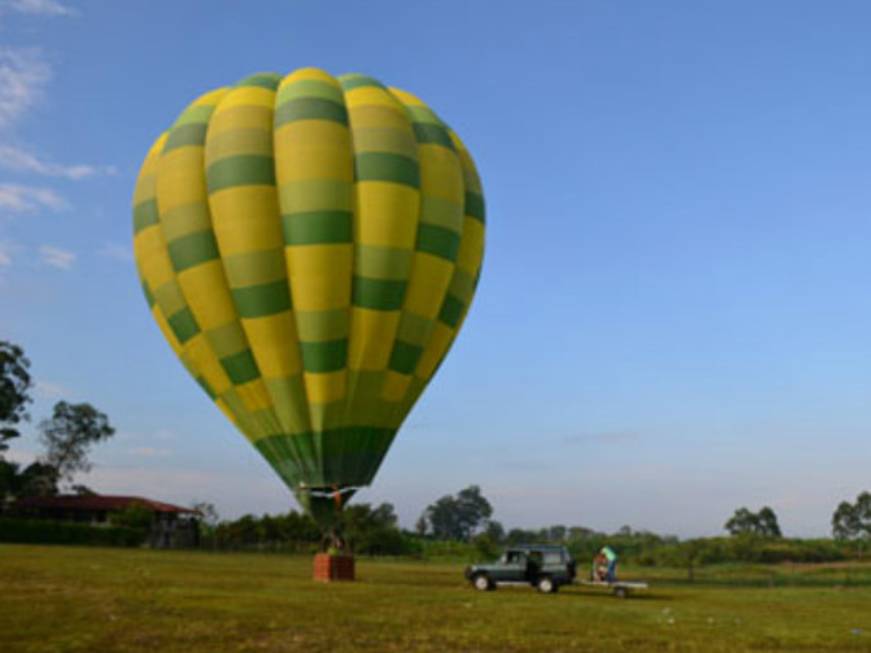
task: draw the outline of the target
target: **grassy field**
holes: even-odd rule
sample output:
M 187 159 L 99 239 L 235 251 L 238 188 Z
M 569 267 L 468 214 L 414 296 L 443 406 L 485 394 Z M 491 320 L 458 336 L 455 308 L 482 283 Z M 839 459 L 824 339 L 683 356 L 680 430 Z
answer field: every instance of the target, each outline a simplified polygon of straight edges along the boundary
M 359 583 L 326 586 L 310 581 L 310 558 L 268 555 L 0 545 L 0 650 L 4 653 L 65 651 L 74 652 L 146 651 L 150 652 L 303 651 L 310 653 L 350 651 L 502 651 L 705 651 L 871 651 L 871 566 L 721 567 L 697 571 L 695 584 L 686 582 L 686 570 L 629 570 L 624 574 L 651 580 L 651 591 L 625 601 L 582 587 L 565 588 L 557 595 L 541 595 L 525 587 L 475 593 L 462 579 L 462 564 L 358 560 Z

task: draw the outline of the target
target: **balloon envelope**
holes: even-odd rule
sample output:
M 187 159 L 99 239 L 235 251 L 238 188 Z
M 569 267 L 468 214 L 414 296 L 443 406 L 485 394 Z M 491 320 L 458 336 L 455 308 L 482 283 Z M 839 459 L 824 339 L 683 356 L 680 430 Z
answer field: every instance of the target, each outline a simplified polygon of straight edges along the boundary
M 306 507 L 315 512 L 325 496 L 346 496 L 371 482 L 401 423 L 447 353 L 467 313 L 478 279 L 484 247 L 484 202 L 473 160 L 456 134 L 416 97 L 361 75 L 333 76 L 309 67 L 285 76 L 261 73 L 198 97 L 153 145 L 142 166 L 134 196 L 134 252 L 144 291 L 153 316 L 172 348 L 201 387 L 260 452 Z

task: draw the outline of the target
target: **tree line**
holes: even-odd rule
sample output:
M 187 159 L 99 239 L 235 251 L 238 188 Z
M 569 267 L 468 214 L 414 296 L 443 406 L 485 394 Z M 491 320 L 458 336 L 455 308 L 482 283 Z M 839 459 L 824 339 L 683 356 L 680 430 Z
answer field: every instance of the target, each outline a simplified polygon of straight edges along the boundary
M 871 536 L 871 492 L 861 492 L 853 503 L 844 500 L 836 508 L 831 521 L 834 541 L 784 539 L 774 510 L 766 505 L 755 512 L 741 506 L 723 525 L 731 538 L 705 538 L 680 542 L 677 537 L 634 531 L 628 525 L 609 535 L 578 525 L 553 525 L 538 529 L 506 528 L 493 518 L 494 508 L 476 484 L 451 495 L 442 496 L 424 509 L 412 532 L 400 529 L 393 505 L 352 504 L 345 509 L 342 526 L 353 549 L 363 554 L 420 555 L 430 552 L 472 551 L 481 556 L 495 555 L 503 546 L 529 542 L 564 544 L 580 557 L 591 555 L 606 542 L 618 547 L 624 557 L 655 565 L 658 561 L 740 559 L 756 557 L 794 559 L 849 556 L 851 550 L 861 555 Z M 34 462 L 24 467 L 4 457 L 30 416 L 33 384 L 29 360 L 18 345 L 0 340 L 0 507 L 18 497 L 55 495 L 62 492 L 93 493 L 88 487 L 74 483 L 75 474 L 90 471 L 89 453 L 93 445 L 107 440 L 115 433 L 108 417 L 90 404 L 58 401 L 49 416 L 41 420 L 36 428 L 43 451 Z M 303 549 L 319 542 L 320 532 L 311 518 L 293 510 L 283 515 L 244 516 L 235 520 L 220 521 L 212 505 L 202 502 L 195 506 L 203 515 L 204 542 L 213 548 Z M 112 519 L 120 528 L 142 528 L 148 516 L 133 509 Z

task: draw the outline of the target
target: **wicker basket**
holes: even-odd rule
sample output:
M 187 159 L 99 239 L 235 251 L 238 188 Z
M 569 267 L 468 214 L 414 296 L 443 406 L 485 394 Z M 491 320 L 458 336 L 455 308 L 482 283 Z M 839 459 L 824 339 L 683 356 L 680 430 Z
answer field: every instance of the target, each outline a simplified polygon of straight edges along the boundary
M 355 564 L 353 556 L 345 555 L 333 555 L 326 553 L 319 553 L 314 556 L 313 576 L 314 580 L 323 582 L 346 581 L 353 581 L 355 578 Z

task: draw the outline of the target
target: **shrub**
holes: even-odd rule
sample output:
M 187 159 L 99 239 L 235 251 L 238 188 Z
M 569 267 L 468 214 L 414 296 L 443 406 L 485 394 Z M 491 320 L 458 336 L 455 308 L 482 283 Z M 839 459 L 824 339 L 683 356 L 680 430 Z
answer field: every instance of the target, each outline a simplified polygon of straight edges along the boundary
M 146 535 L 144 530 L 126 527 L 95 527 L 85 524 L 34 519 L 0 518 L 0 541 L 10 543 L 49 544 L 112 546 L 138 546 L 144 542 Z

